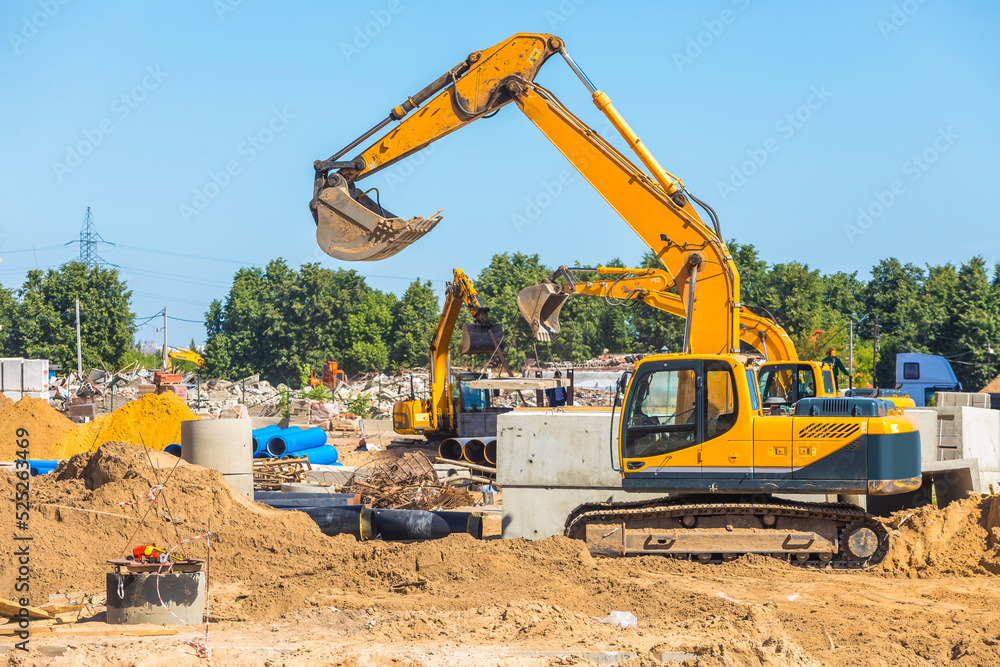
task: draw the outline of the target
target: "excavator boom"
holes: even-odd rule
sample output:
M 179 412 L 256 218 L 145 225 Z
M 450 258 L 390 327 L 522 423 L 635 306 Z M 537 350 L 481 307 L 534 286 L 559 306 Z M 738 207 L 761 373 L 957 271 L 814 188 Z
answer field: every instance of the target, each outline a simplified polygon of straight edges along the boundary
M 689 351 L 704 353 L 738 352 L 739 275 L 719 231 L 713 212 L 686 191 L 681 181 L 663 169 L 602 91 L 598 90 L 566 52 L 562 40 L 552 35 L 520 33 L 491 48 L 471 53 L 468 58 L 389 113 L 388 117 L 326 160 L 315 162 L 314 196 L 310 206 L 317 225 L 317 239 L 324 252 L 344 260 L 376 260 L 391 256 L 429 232 L 440 220 L 439 211 L 430 216 L 404 219 L 386 211 L 377 195 L 374 200 L 357 184 L 366 177 L 393 164 L 437 140 L 513 102 L 593 186 L 660 259 L 676 285 L 688 318 Z M 553 94 L 533 81 L 542 65 L 558 52 L 590 91 L 594 103 L 624 139 L 646 170 L 641 169 L 569 110 Z M 713 220 L 707 225 L 694 209 L 693 202 L 703 206 Z M 375 135 L 379 137 L 348 160 L 342 158 Z

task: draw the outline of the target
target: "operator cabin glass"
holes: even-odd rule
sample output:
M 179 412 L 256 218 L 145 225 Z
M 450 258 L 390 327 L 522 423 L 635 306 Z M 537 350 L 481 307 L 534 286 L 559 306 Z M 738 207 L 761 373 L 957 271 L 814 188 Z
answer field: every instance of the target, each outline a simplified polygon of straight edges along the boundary
M 765 402 L 768 398 L 777 397 L 782 399 L 788 404 L 793 404 L 802 398 L 812 397 L 816 396 L 816 385 L 815 376 L 811 368 L 792 365 L 783 365 L 777 368 L 770 368 L 760 374 L 760 381 L 761 397 Z
M 644 376 L 639 381 L 638 393 L 628 420 L 627 438 L 625 456 L 629 458 L 641 458 L 663 454 L 697 444 L 696 385 L 696 374 L 693 369 L 657 371 Z

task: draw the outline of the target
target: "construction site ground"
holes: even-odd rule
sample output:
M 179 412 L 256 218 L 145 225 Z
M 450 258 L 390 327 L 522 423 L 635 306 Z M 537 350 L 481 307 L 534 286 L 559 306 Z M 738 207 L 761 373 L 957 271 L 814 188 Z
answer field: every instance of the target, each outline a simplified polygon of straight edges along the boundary
M 1000 586 L 993 575 L 1000 570 L 996 521 L 1000 500 L 979 495 L 941 509 L 925 508 L 893 517 L 892 553 L 883 564 L 868 572 L 810 571 L 763 556 L 747 556 L 723 565 L 704 565 L 655 557 L 595 560 L 579 542 L 560 537 L 531 541 L 453 535 L 441 540 L 412 543 L 360 542 L 349 536 L 325 537 L 305 514 L 271 509 L 238 496 L 216 473 L 153 451 L 150 457 L 166 487 L 171 524 L 161 521 L 166 505 L 151 506 L 142 499 L 159 480 L 142 447 L 110 442 L 94 453 L 77 454 L 64 468 L 33 482 L 31 596 L 34 605 L 62 593 L 91 602 L 79 623 L 31 637 L 29 653 L 12 648 L 15 638 L 0 635 L 9 665 L 487 665 L 662 664 L 671 660 L 686 665 L 1000 665 Z M 180 625 L 178 635 L 138 637 L 76 634 L 104 621 L 105 565 L 130 543 L 175 541 L 207 532 L 213 531 L 210 567 L 210 660 L 195 657 L 184 641 L 199 634 Z M 0 514 L 0 550 L 12 554 L 16 529 L 13 508 Z M 637 628 L 620 628 L 599 621 L 613 611 L 631 612 L 638 618 Z M 0 588 L 12 591 L 16 572 L 6 564 L 0 575 Z M 12 498 L 16 478 L 0 470 L 0 491 Z M 188 556 L 206 555 L 205 539 L 184 545 Z M 345 455 L 358 458 L 393 455 L 384 451 Z

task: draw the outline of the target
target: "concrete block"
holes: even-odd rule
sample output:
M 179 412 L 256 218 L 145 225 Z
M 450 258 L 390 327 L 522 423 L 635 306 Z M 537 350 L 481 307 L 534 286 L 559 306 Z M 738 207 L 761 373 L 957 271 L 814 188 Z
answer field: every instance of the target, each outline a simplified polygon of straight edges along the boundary
M 48 389 L 48 367 L 49 363 L 47 359 L 24 359 L 22 363 L 22 391 L 27 392 L 46 392 Z
M 620 412 L 615 413 L 616 424 L 612 427 L 610 410 L 589 412 L 547 410 L 543 411 L 515 411 L 499 415 L 497 422 L 498 452 L 497 480 L 501 485 L 551 487 L 621 489 L 621 476 L 612 469 L 611 438 L 617 443 L 617 423 Z
M 498 457 L 497 480 L 503 488 L 502 534 L 504 538 L 538 539 L 563 534 L 566 518 L 573 509 L 586 502 L 623 501 L 663 497 L 660 492 L 632 492 L 621 489 L 621 476 L 612 469 L 610 439 L 612 431 L 610 411 L 554 411 L 517 411 L 501 414 L 498 418 Z
M 977 459 L 980 471 L 1000 472 L 1000 411 L 983 408 L 955 406 L 951 407 L 932 407 L 938 416 L 938 439 L 939 446 L 955 445 L 955 449 L 941 449 L 937 460 L 946 459 Z
M 22 363 L 23 359 L 3 359 L 0 363 L 0 367 L 2 367 L 2 387 L 4 391 L 12 391 L 23 392 Z
M 990 395 L 983 393 L 961 392 L 935 392 L 936 407 L 968 407 L 991 408 Z
M 905 410 L 905 414 L 916 419 L 920 435 L 921 449 L 921 459 L 924 462 L 940 460 L 940 454 L 938 445 L 939 415 L 935 410 L 931 409 L 910 408 Z

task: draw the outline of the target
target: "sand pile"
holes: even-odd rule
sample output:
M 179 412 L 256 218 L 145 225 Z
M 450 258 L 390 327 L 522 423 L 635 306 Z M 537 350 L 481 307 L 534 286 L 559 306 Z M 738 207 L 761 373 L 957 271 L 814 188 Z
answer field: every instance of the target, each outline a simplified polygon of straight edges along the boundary
M 30 444 L 29 457 L 33 459 L 49 459 L 60 458 L 52 455 L 53 444 L 62 436 L 76 427 L 74 423 L 43 400 L 30 397 L 23 397 L 16 404 L 4 396 L 6 407 L 0 407 L 0 462 L 13 460 L 17 449 L 18 429 L 28 430 Z
M 968 498 L 953 502 L 943 509 L 927 506 L 913 510 L 905 510 L 893 515 L 891 525 L 898 526 L 893 535 L 889 554 L 878 570 L 890 574 L 920 577 L 947 575 L 969 576 L 1000 573 L 1000 497 L 973 495 Z
M 99 416 L 94 420 L 67 433 L 56 442 L 49 458 L 62 459 L 84 452 L 92 451 L 105 442 L 122 441 L 134 444 L 143 444 L 152 449 L 161 450 L 171 443 L 180 443 L 180 422 L 196 418 L 183 400 L 171 391 L 160 395 L 148 394 L 119 408 L 110 414 Z

